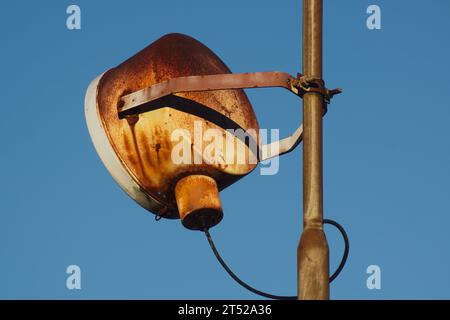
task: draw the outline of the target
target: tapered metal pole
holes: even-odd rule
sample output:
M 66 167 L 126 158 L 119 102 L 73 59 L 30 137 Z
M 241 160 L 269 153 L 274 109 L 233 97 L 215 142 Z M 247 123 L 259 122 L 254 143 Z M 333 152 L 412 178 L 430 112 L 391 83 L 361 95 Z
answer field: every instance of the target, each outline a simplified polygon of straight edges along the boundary
M 319 93 L 308 93 L 303 96 L 303 124 L 304 128 L 303 147 L 303 230 L 298 249 L 298 299 L 329 299 L 329 255 L 327 241 L 323 229 L 323 198 L 322 165 L 322 130 L 323 98 Z M 322 0 L 303 0 L 303 75 L 322 79 Z

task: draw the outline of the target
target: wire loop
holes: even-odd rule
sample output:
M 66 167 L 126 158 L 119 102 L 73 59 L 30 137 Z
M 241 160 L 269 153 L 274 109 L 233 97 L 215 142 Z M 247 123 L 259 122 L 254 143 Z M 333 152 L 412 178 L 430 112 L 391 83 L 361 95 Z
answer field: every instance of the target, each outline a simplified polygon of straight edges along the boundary
M 228 274 L 239 284 L 246 289 L 253 293 L 270 299 L 281 300 L 296 300 L 298 296 L 282 296 L 270 294 L 256 289 L 249 285 L 238 277 L 228 266 L 222 258 L 219 253 L 216 247 L 210 234 L 208 229 L 205 229 L 204 232 L 206 236 L 212 250 L 214 254 L 218 261 Z M 343 269 L 347 260 L 349 252 L 349 240 L 344 228 L 340 224 L 333 220 L 329 219 L 323 219 L 323 224 L 329 224 L 337 228 L 341 234 L 344 240 L 345 244 L 345 248 L 343 256 L 339 265 L 335 272 L 330 276 L 329 281 L 330 283 L 337 278 Z

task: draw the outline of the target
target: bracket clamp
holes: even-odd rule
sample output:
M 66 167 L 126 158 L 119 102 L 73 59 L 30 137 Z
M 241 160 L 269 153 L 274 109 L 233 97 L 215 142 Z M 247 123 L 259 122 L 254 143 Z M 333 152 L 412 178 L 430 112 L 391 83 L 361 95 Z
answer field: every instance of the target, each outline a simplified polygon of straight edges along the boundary
M 273 71 L 271 72 L 263 72 L 232 74 L 222 74 L 189 76 L 174 78 L 164 81 L 131 93 L 121 97 L 118 106 L 118 114 L 119 118 L 140 113 L 139 107 L 169 95 L 184 92 L 236 89 L 278 87 L 284 88 L 292 92 L 301 98 L 308 93 L 319 93 L 323 98 L 325 103 L 323 105 L 323 115 L 327 110 L 327 106 L 333 96 L 342 92 L 339 88 L 331 90 L 327 89 L 323 80 L 318 78 L 305 76 L 299 73 L 296 78 L 286 72 Z M 292 135 L 283 139 L 267 144 L 261 146 L 260 151 L 259 160 L 262 161 L 287 153 L 294 149 L 303 140 L 303 127 L 301 124 Z
M 301 98 L 307 93 L 317 93 L 323 96 L 325 104 L 329 104 L 334 95 L 340 94 L 344 91 L 340 88 L 333 89 L 331 90 L 325 87 L 325 83 L 322 79 L 308 76 L 298 73 L 296 79 L 289 79 L 290 85 L 298 91 L 297 93 Z

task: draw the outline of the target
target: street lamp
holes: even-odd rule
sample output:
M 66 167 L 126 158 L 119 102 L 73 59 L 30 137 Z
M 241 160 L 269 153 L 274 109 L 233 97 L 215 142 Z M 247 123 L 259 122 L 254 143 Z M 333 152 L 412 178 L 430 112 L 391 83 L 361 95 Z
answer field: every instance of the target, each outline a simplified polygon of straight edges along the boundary
M 233 74 L 211 50 L 193 38 L 180 34 L 171 34 L 164 36 L 124 62 L 100 75 L 90 85 L 86 94 L 85 107 L 87 125 L 97 152 L 116 182 L 139 204 L 155 214 L 157 218 L 180 219 L 187 229 L 205 231 L 216 256 L 233 278 L 254 292 L 263 293 L 252 288 L 235 276 L 218 254 L 208 230 L 220 222 L 223 216 L 219 192 L 251 172 L 259 162 L 291 151 L 303 140 L 303 174 L 304 228 L 298 250 L 298 299 L 329 299 L 328 247 L 322 227 L 322 117 L 330 100 L 340 89 L 328 90 L 322 78 L 322 0 L 304 0 L 303 33 L 303 72 L 295 77 L 285 72 L 264 72 Z M 267 144 L 261 143 L 257 118 L 243 88 L 283 87 L 303 99 L 303 124 L 289 137 Z M 195 140 L 199 123 L 205 129 L 216 130 L 232 147 L 218 148 L 210 160 L 205 146 Z M 189 147 L 182 149 L 186 161 L 174 161 L 174 147 L 183 141 Z M 174 133 L 182 127 L 184 133 L 177 134 L 174 142 Z M 224 153 L 234 151 L 231 157 Z M 245 132 L 244 137 L 235 132 Z M 240 157 L 247 161 L 235 161 Z

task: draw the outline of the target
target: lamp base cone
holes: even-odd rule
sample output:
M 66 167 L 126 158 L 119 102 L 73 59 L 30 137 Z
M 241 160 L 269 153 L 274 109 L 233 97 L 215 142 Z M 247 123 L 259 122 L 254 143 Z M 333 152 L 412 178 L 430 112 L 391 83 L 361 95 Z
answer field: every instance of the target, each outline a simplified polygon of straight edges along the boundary
M 219 195 L 218 187 L 216 181 L 211 177 L 203 175 L 189 175 L 179 180 L 175 187 L 175 195 L 179 213 L 183 225 L 187 228 L 193 230 L 201 230 L 208 229 L 218 224 L 223 219 L 223 212 Z

